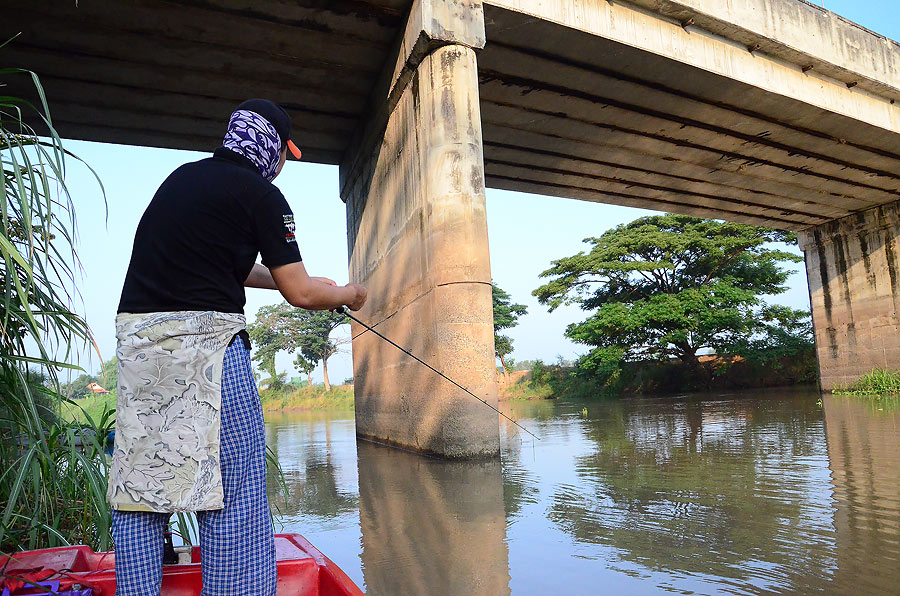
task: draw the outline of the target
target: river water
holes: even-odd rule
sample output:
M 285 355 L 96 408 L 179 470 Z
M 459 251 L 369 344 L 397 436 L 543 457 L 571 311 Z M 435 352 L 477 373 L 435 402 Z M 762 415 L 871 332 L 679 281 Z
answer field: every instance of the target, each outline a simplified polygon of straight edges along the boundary
M 827 396 L 804 390 L 778 391 L 589 402 L 514 402 L 501 407 L 541 439 L 537 442 L 501 419 L 502 461 L 487 463 L 450 463 L 356 440 L 352 413 L 295 412 L 267 416 L 267 441 L 280 457 L 288 488 L 286 497 L 269 488 L 284 531 L 301 533 L 346 571 L 370 596 L 498 596 L 626 594 L 900 594 L 900 410 L 896 403 Z

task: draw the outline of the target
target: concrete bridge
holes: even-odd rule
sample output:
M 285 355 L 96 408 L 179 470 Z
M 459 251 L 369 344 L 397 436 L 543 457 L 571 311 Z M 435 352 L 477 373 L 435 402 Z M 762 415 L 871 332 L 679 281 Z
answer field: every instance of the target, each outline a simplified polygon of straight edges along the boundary
M 823 389 L 854 378 L 873 367 L 900 365 L 900 253 L 896 244 L 900 223 L 900 45 L 802 0 L 311 0 L 255 2 L 244 0 L 98 0 L 4 1 L 0 38 L 23 34 L 0 53 L 2 66 L 24 66 L 41 74 L 59 133 L 68 138 L 200 150 L 217 147 L 230 109 L 249 96 L 269 97 L 288 107 L 306 159 L 340 165 L 341 196 L 347 206 L 351 279 L 369 286 L 371 300 L 360 316 L 495 404 L 496 400 L 489 259 L 484 196 L 485 186 L 712 217 L 799 231 L 806 258 Z M 496 414 L 374 337 L 364 333 L 353 342 L 358 434 L 449 457 L 495 457 L 499 448 Z M 20 92 L 28 83 L 9 81 L 9 91 Z

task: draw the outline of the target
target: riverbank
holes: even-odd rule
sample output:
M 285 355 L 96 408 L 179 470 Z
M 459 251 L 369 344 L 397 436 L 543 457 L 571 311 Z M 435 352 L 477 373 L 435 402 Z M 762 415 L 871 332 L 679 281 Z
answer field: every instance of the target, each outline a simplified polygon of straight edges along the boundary
M 302 386 L 304 387 L 289 386 L 276 390 L 260 390 L 260 396 L 262 407 L 265 412 L 277 411 L 330 409 L 347 411 L 354 409 L 353 385 L 335 385 L 326 391 L 323 385 Z M 95 423 L 100 420 L 106 411 L 114 411 L 116 404 L 116 393 L 112 392 L 106 395 L 91 395 L 72 401 L 75 403 L 63 403 L 60 408 L 60 415 L 64 420 L 86 424 L 88 415 Z
M 330 390 L 326 390 L 323 384 L 299 387 L 289 386 L 276 390 L 261 390 L 260 395 L 263 411 L 309 410 L 320 409 L 354 410 L 354 394 L 352 385 L 333 385 Z
M 833 394 L 840 395 L 869 396 L 877 397 L 882 396 L 896 396 L 900 395 L 900 371 L 895 371 L 876 368 L 865 374 L 854 382 L 843 386 L 839 386 L 832 390 Z
M 590 399 L 623 397 L 633 395 L 669 395 L 685 393 L 815 385 L 817 377 L 817 364 L 814 350 L 810 349 L 792 357 L 768 358 L 753 361 L 738 357 L 700 356 L 699 368 L 690 368 L 677 361 L 657 361 L 627 362 L 603 374 L 592 375 L 576 367 L 544 364 L 538 360 L 530 371 L 515 371 L 499 378 L 499 395 L 501 400 L 562 399 Z M 879 387 L 891 381 L 900 388 L 900 373 L 888 379 L 888 375 L 881 375 Z

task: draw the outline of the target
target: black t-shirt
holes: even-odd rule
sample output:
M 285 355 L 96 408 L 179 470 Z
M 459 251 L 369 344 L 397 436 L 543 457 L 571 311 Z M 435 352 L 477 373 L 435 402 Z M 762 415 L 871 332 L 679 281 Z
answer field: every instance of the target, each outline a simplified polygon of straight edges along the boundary
M 260 253 L 264 265 L 270 268 L 302 260 L 294 234 L 295 226 L 292 212 L 283 195 L 273 184 L 263 178 L 249 159 L 227 149 L 219 148 L 212 157 L 181 166 L 164 181 L 144 213 L 137 228 L 132 255 L 122 291 L 118 312 L 142 313 L 180 310 L 242 313 L 246 299 L 243 285 Z

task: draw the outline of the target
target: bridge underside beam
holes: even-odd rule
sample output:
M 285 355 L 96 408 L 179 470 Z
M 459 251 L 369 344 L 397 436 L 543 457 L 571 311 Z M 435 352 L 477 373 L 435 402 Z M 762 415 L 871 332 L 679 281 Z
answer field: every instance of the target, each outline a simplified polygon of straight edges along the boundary
M 480 91 L 487 186 L 753 223 L 776 228 L 799 230 L 900 199 L 900 113 L 887 84 L 869 91 L 810 69 L 761 50 L 627 2 L 602 2 L 493 0 L 485 7 L 487 44 L 479 56 Z M 772 2 L 765 5 L 793 7 L 796 2 Z M 667 4 L 716 5 L 700 1 Z
M 483 164 L 476 59 L 471 45 L 484 44 L 480 2 L 425 0 L 414 2 L 407 31 L 398 44 L 398 62 L 386 65 L 384 83 L 376 89 L 370 120 L 361 130 L 341 166 L 342 197 L 347 204 L 351 280 L 368 286 L 369 300 L 360 317 L 496 407 L 497 397 L 489 253 L 485 210 Z M 353 347 L 357 434 L 363 437 L 449 458 L 494 458 L 499 456 L 498 414 L 374 335 L 354 326 Z

